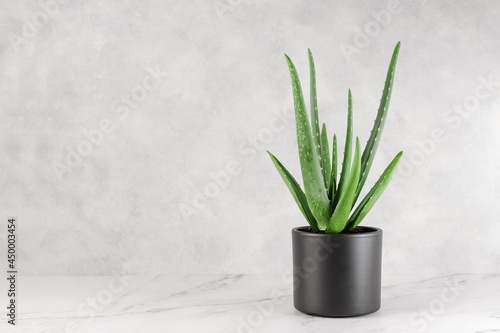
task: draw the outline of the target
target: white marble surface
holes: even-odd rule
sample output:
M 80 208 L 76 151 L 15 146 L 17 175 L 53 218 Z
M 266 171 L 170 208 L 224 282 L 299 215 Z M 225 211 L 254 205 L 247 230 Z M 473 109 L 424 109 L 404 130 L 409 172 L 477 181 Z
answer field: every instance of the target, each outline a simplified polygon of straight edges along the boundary
M 20 319 L 16 328 L 9 327 L 2 321 L 0 331 L 33 333 L 54 332 L 117 332 L 121 333 L 154 332 L 182 333 L 187 332 L 221 333 L 228 332 L 246 333 L 251 332 L 353 332 L 430 332 L 443 333 L 500 332 L 500 275 L 458 275 L 419 280 L 413 276 L 387 276 L 383 277 L 382 308 L 378 312 L 362 317 L 337 319 L 313 317 L 296 311 L 292 304 L 292 292 L 288 277 L 253 275 L 187 275 L 181 276 L 129 277 L 20 277 Z

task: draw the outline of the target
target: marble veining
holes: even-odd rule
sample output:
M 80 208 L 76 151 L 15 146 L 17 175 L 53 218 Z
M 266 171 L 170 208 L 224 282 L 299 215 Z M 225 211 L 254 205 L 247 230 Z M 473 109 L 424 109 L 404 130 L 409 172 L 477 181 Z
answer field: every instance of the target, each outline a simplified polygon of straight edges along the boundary
M 118 332 L 122 333 L 143 332 L 167 332 L 171 333 L 200 332 L 216 333 L 227 332 L 245 333 L 256 332 L 389 332 L 407 333 L 416 332 L 463 333 L 478 332 L 500 332 L 500 275 L 454 275 L 423 279 L 413 276 L 383 276 L 382 307 L 378 312 L 366 316 L 350 318 L 325 318 L 309 316 L 293 309 L 292 285 L 286 276 L 245 275 L 176 275 L 178 276 L 104 277 L 60 276 L 22 277 L 20 281 L 19 320 L 15 328 L 2 322 L 0 332 L 27 332 L 34 333 L 57 332 Z

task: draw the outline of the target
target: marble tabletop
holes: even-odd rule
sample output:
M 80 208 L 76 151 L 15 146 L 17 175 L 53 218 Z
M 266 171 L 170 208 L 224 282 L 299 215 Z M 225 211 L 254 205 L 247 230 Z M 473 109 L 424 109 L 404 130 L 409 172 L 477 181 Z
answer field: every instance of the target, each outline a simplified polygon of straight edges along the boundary
M 234 332 L 238 333 L 263 332 L 429 332 L 449 333 L 472 332 L 500 332 L 500 275 L 457 275 L 422 279 L 412 276 L 383 276 L 382 307 L 378 312 L 361 317 L 347 318 L 325 318 L 309 316 L 294 309 L 292 302 L 292 288 L 289 276 L 234 275 L 184 275 L 186 276 L 116 277 L 53 276 L 35 277 L 20 276 L 19 280 L 18 317 L 16 326 L 7 325 L 5 318 L 0 325 L 0 332 L 80 332 L 84 333 L 117 332 L 123 333 L 136 332 L 200 332 L 215 333 Z

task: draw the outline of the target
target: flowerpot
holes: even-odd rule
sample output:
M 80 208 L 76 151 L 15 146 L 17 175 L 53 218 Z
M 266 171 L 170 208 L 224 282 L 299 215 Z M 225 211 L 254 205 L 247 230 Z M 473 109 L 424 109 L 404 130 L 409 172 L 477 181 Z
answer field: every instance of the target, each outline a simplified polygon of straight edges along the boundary
M 309 227 L 300 227 L 292 229 L 293 259 L 294 306 L 297 310 L 311 315 L 333 317 L 345 317 L 362 315 L 374 312 L 380 309 L 381 301 L 381 274 L 382 230 L 377 228 L 357 226 L 354 233 L 336 234 L 313 233 Z

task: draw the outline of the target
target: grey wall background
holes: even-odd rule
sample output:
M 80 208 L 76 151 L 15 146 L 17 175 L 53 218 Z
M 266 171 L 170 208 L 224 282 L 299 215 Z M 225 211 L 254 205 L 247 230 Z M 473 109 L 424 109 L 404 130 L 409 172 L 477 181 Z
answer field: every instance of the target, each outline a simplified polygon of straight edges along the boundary
M 500 227 L 498 202 L 500 198 L 499 120 L 500 75 L 498 68 L 500 47 L 499 2 L 491 1 L 355 1 L 113 1 L 21 2 L 1 1 L 0 78 L 0 126 L 1 202 L 3 220 L 12 215 L 19 219 L 20 270 L 25 274 L 71 274 L 284 273 L 291 269 L 290 228 L 306 224 L 264 150 L 270 150 L 300 179 L 289 75 L 283 53 L 287 53 L 297 65 L 304 86 L 308 84 L 307 47 L 311 48 L 316 59 L 320 117 L 344 142 L 348 88 L 353 89 L 355 133 L 366 143 L 376 112 L 392 50 L 399 39 L 402 43 L 389 117 L 367 187 L 372 184 L 399 149 L 405 151 L 405 158 L 393 183 L 363 223 L 385 229 L 384 272 L 430 275 L 464 272 L 500 273 Z M 6 227 L 0 229 L 4 244 Z M 220 186 L 211 177 L 218 174 Z

